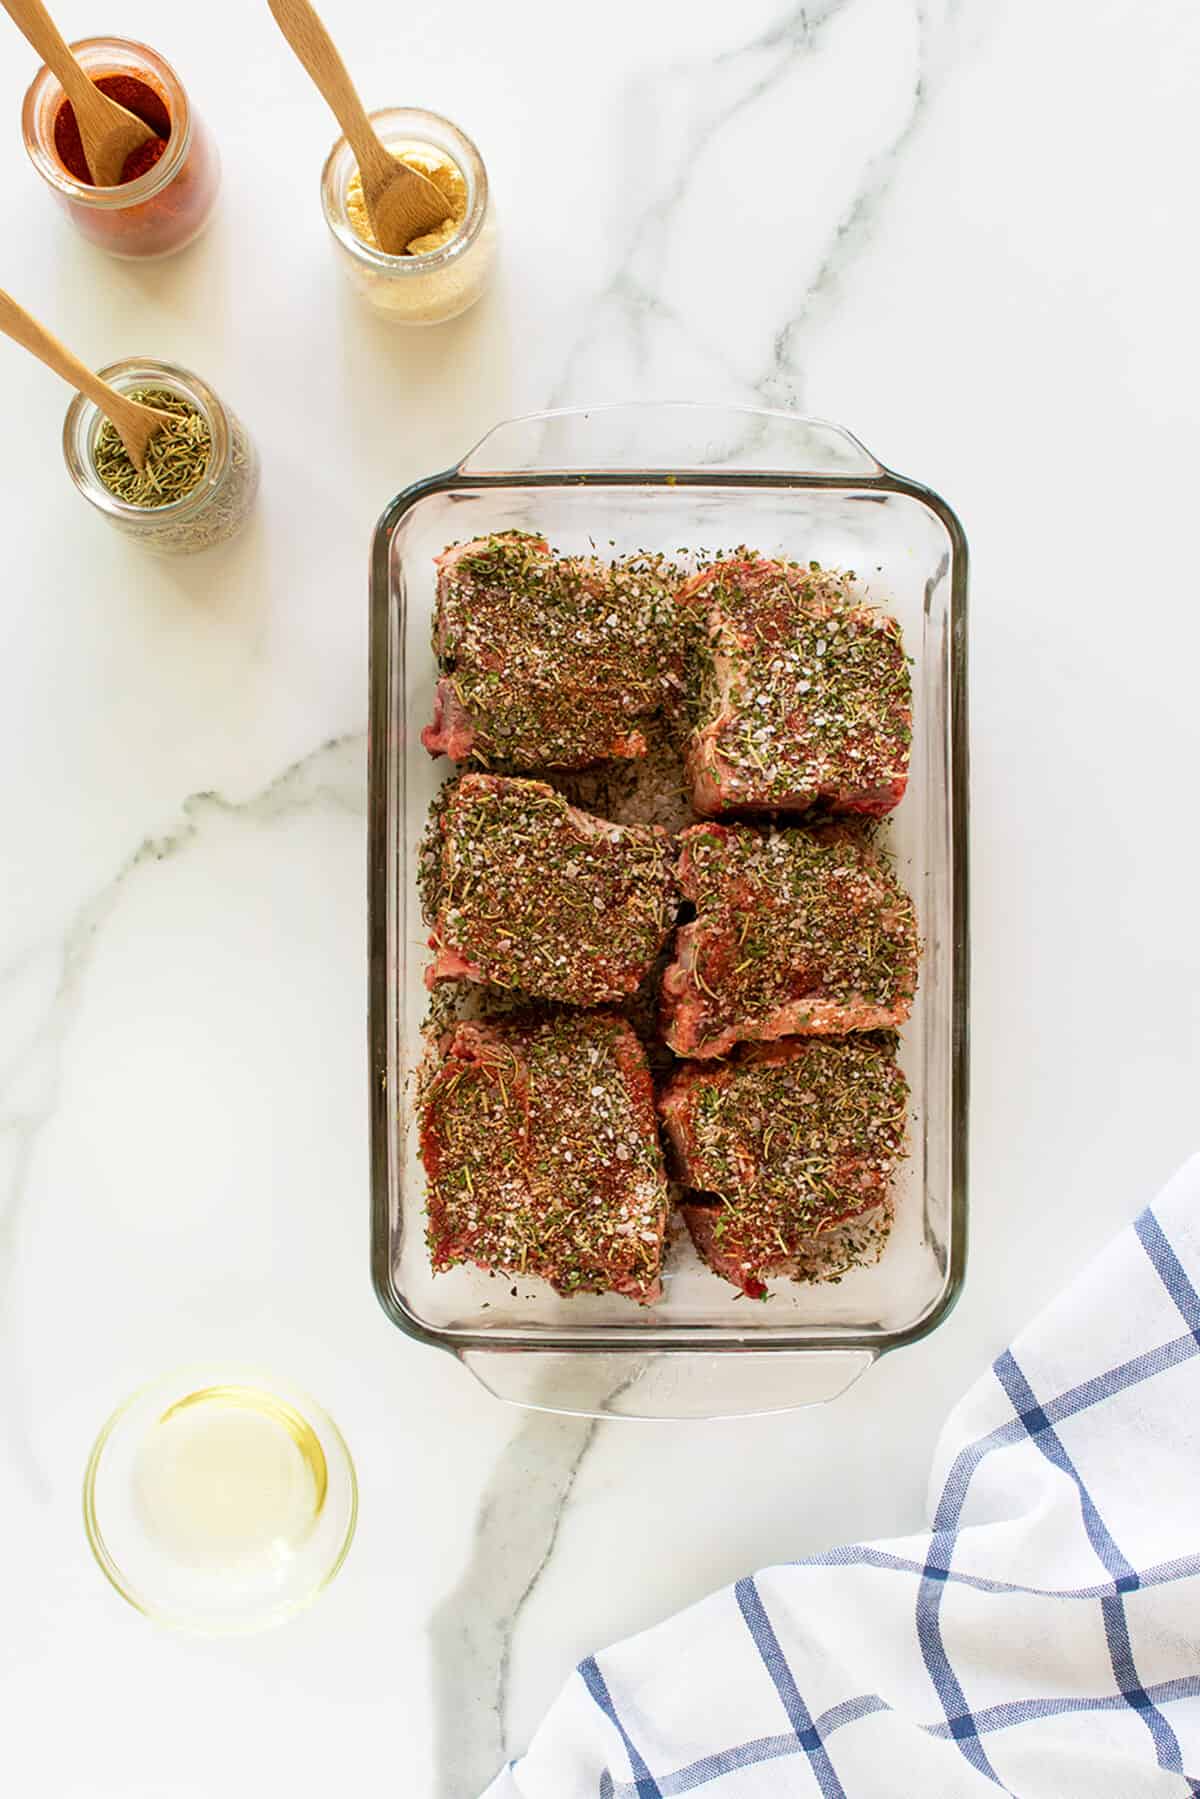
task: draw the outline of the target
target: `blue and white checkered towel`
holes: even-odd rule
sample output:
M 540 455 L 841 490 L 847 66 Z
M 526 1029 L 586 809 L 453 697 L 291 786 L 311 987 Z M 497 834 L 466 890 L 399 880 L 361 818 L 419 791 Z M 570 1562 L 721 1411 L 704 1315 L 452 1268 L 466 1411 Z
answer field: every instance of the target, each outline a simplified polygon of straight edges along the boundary
M 1163 1799 L 1200 1794 L 1200 1156 L 1182 1170 L 1153 1205 L 1006 1351 L 951 1415 L 934 1458 L 929 1535 L 852 1547 L 745 1578 L 665 1624 L 582 1663 L 524 1755 L 495 1781 L 484 1799 L 802 1799 L 966 1799 L 1008 1793 L 1022 1799 Z

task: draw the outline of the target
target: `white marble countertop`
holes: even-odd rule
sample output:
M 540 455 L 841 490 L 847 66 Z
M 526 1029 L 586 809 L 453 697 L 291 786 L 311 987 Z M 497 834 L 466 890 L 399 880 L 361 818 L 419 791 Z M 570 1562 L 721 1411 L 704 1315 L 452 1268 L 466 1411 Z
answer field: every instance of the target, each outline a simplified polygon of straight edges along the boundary
M 340 285 L 315 197 L 331 127 L 260 5 L 169 8 L 127 0 L 112 19 L 60 0 L 68 36 L 111 24 L 175 61 L 224 149 L 226 187 L 211 233 L 183 256 L 145 269 L 109 260 L 74 237 L 21 157 L 16 115 L 32 63 L 4 20 L 0 114 L 8 119 L 5 283 L 94 364 L 139 351 L 192 365 L 238 407 L 263 452 L 262 505 L 242 541 L 193 562 L 155 563 L 85 513 L 60 466 L 63 390 L 47 372 L 3 344 L 3 887 L 0 896 L 0 1491 L 7 1549 L 0 1640 L 5 1772 L 25 1799 L 206 1799 L 391 1789 L 419 1799 L 471 1799 L 505 1751 L 518 1749 L 576 1659 L 755 1565 L 920 1524 L 928 1452 L 948 1403 L 1047 1294 L 1149 1196 L 1197 1137 L 1196 582 L 1184 541 L 1195 515 L 1194 12 L 1169 0 L 955 6 L 936 0 L 610 4 L 584 17 L 552 4 L 413 3 L 393 29 L 367 0 L 343 0 L 335 30 L 372 103 L 414 99 L 459 118 L 484 149 L 502 211 L 503 275 L 474 315 L 427 334 L 377 324 Z M 973 1230 L 967 1290 L 950 1322 L 824 1409 L 739 1424 L 652 1426 L 525 1417 L 490 1400 L 449 1358 L 401 1338 L 375 1304 L 368 1278 L 364 883 L 367 546 L 374 518 L 398 487 L 455 459 L 497 419 L 544 406 L 633 397 L 731 400 L 799 408 L 846 423 L 885 461 L 946 494 L 973 546 Z M 342 1576 L 312 1610 L 282 1631 L 231 1643 L 162 1635 L 119 1601 L 90 1562 L 78 1493 L 89 1442 L 109 1408 L 148 1374 L 214 1356 L 279 1368 L 323 1398 L 351 1440 L 363 1487 L 359 1535 Z

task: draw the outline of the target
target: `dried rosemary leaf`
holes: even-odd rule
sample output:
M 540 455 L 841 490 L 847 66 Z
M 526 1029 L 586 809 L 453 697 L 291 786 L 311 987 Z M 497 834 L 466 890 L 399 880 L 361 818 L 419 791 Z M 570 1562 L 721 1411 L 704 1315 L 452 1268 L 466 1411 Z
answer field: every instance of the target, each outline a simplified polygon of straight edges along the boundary
M 136 470 L 113 423 L 105 418 L 96 436 L 93 460 L 98 478 L 114 496 L 127 504 L 148 508 L 164 506 L 183 498 L 197 487 L 207 472 L 212 449 L 210 428 L 198 409 L 166 388 L 135 388 L 126 397 L 172 415 L 178 422 L 166 426 L 149 441 L 143 471 Z

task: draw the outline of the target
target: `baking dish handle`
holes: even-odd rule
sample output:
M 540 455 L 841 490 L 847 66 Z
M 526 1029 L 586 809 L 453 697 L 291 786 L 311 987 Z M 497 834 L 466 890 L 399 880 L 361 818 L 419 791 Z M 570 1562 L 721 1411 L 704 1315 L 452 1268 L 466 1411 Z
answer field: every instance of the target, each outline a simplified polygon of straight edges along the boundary
M 848 1389 L 877 1358 L 875 1350 L 783 1350 L 707 1353 L 702 1350 L 640 1354 L 630 1351 L 596 1353 L 506 1350 L 462 1351 L 463 1364 L 493 1396 L 530 1409 L 601 1418 L 641 1420 L 689 1420 L 731 1418 L 789 1411 L 830 1401 Z
M 609 472 L 625 480 L 680 471 L 735 471 L 744 482 L 747 471 L 812 476 L 875 478 L 884 472 L 877 460 L 846 429 L 828 422 L 779 411 L 703 404 L 646 402 L 537 413 L 503 423 L 490 431 L 462 462 L 458 471 L 464 478 L 574 472 L 595 482 Z

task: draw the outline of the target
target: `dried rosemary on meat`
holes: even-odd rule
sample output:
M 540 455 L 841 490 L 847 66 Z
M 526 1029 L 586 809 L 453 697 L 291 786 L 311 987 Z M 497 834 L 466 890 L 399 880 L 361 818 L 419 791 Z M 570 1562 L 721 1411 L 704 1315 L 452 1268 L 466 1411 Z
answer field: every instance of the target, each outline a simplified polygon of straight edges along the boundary
M 634 991 L 659 952 L 674 913 L 673 855 L 665 834 L 643 827 L 623 827 L 573 809 L 545 783 L 470 773 L 449 789 L 431 823 L 432 851 L 423 851 L 422 883 L 438 950 L 437 978 L 470 978 L 581 1006 L 619 998 Z
M 745 555 L 715 565 L 682 591 L 704 615 L 704 634 L 694 639 L 689 706 L 709 758 L 717 761 L 709 776 L 720 787 L 720 806 L 701 809 L 737 810 L 741 806 L 803 809 L 819 798 L 885 794 L 906 779 L 911 738 L 911 679 L 898 621 L 857 597 L 854 573 Z M 899 793 L 877 809 L 889 810 Z
M 908 1087 L 888 1037 L 793 1042 L 696 1078 L 673 1127 L 687 1142 L 688 1178 L 715 1202 L 688 1209 L 687 1220 L 703 1256 L 750 1297 L 766 1298 L 766 1280 L 783 1272 L 800 1281 L 838 1281 L 849 1269 L 878 1260 L 891 1229 L 891 1181 L 906 1148 Z
M 98 479 L 115 497 L 129 505 L 148 508 L 164 506 L 186 497 L 201 483 L 208 469 L 212 451 L 211 433 L 207 421 L 196 407 L 167 388 L 142 387 L 130 390 L 127 398 L 171 415 L 176 422 L 163 427 L 149 442 L 143 470 L 136 469 L 112 421 L 104 418 L 96 435 L 93 460 Z
M 524 533 L 503 533 L 472 543 L 443 568 L 434 637 L 435 653 L 457 703 L 471 717 L 471 758 L 482 765 L 516 769 L 576 768 L 611 757 L 636 757 L 646 753 L 646 726 L 660 713 L 681 682 L 674 601 L 678 572 L 662 556 L 647 554 L 605 562 L 595 557 L 552 555 L 544 540 Z
M 704 826 L 687 836 L 688 876 L 684 887 L 696 905 L 698 925 L 692 980 L 708 1000 L 705 1028 L 765 1018 L 776 1008 L 812 996 L 828 1006 L 886 1009 L 910 1003 L 915 991 L 918 949 L 914 907 L 885 858 L 864 836 L 848 827 L 759 831 L 747 826 Z M 804 1031 L 811 1022 L 801 1015 L 792 1027 Z
M 487 1268 L 548 1279 L 560 1293 L 618 1291 L 643 1299 L 656 1297 L 667 1199 L 648 1072 L 631 1031 L 611 1013 L 551 1014 L 482 1027 L 461 1026 L 421 1095 L 421 1149 L 430 1187 L 428 1242 L 435 1273 L 469 1260 Z
M 887 1037 L 812 1042 L 795 1059 L 747 1061 L 697 1083 L 693 1096 L 691 1156 L 707 1187 L 726 1202 L 716 1235 L 734 1231 L 741 1242 L 760 1232 L 759 1253 L 767 1261 L 780 1246 L 771 1233 L 783 1226 L 800 1234 L 883 1193 L 905 1146 L 908 1088 Z

